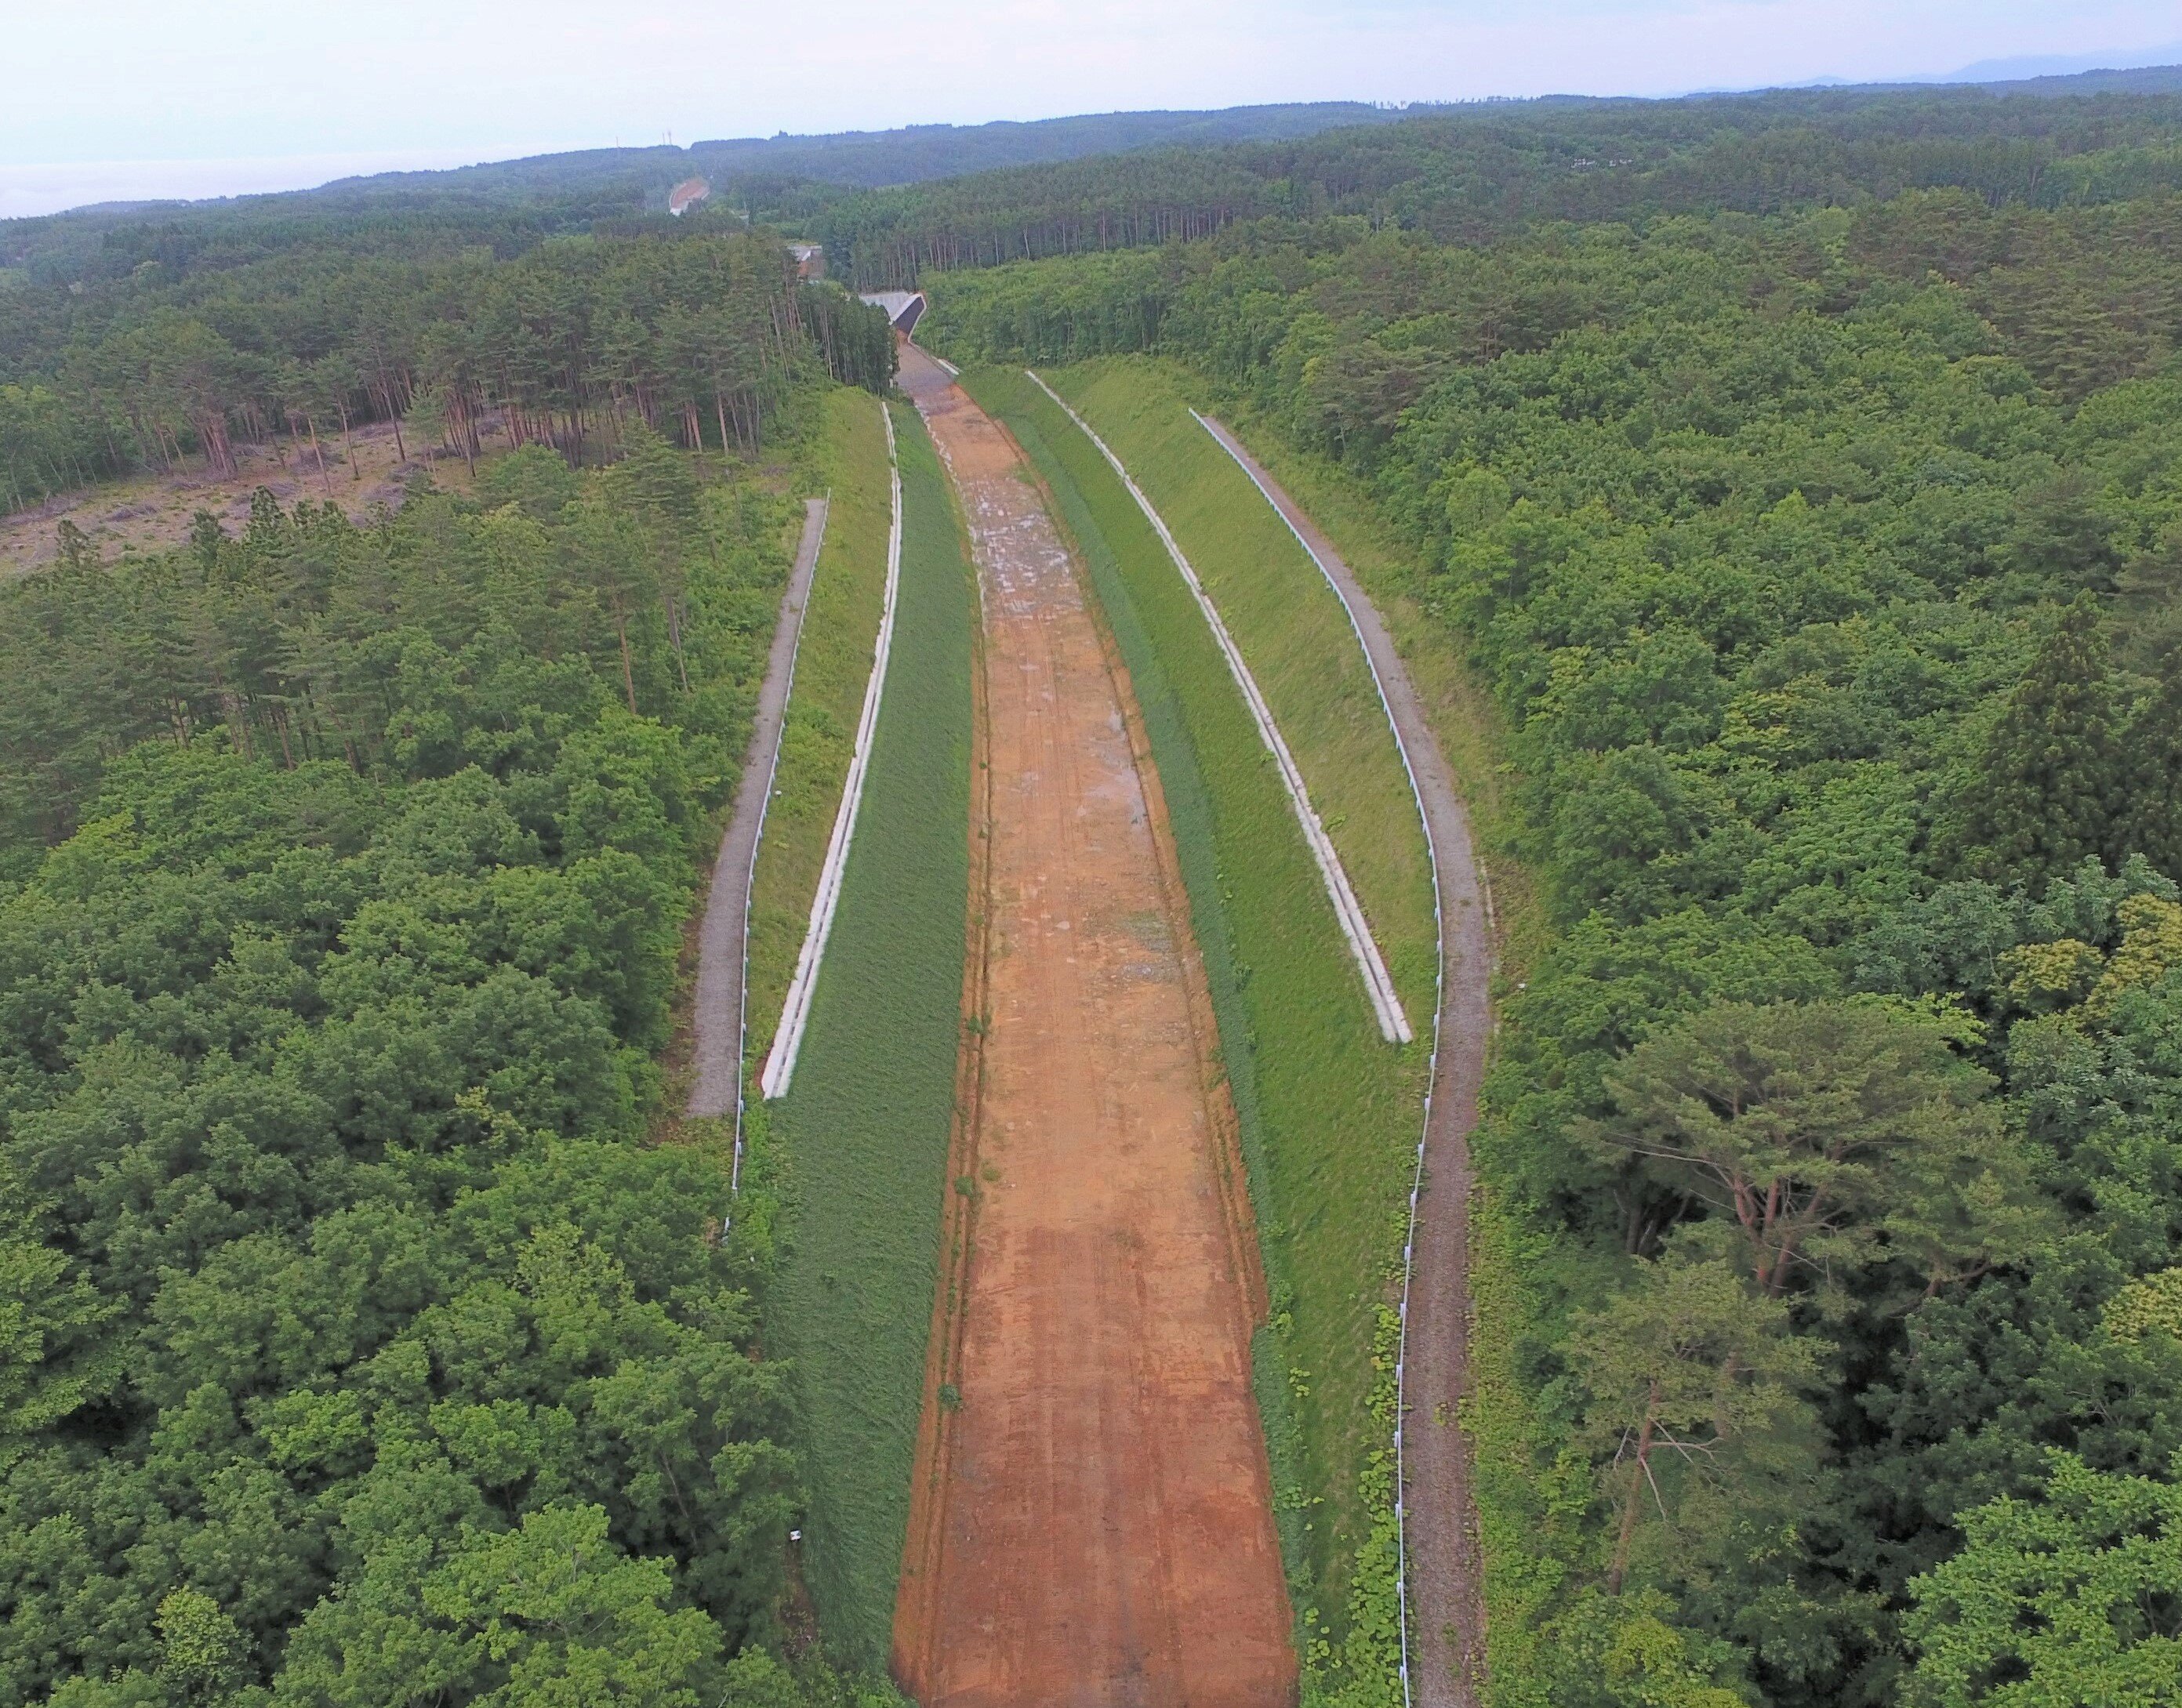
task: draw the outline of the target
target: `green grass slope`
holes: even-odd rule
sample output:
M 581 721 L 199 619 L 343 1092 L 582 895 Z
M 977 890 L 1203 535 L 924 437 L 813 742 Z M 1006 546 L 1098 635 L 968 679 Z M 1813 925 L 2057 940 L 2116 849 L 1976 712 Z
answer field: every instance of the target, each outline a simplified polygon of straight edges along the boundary
M 850 762 L 883 607 L 891 506 L 884 427 L 876 400 L 863 391 L 842 387 L 824 396 L 815 459 L 818 476 L 831 500 L 827 528 L 799 645 L 792 696 L 784 715 L 774 795 L 768 810 L 752 884 L 748 948 L 746 1070 L 753 1085 L 778 1020 L 803 937 Z
M 1427 1046 L 1393 1050 L 1381 1040 L 1320 878 L 1263 745 L 1201 616 L 1149 526 L 1088 440 L 1016 371 L 987 371 L 966 377 L 972 394 L 1015 433 L 1051 490 L 1133 677 L 1166 799 L 1238 1114 L 1272 1295 L 1273 1322 L 1258 1346 L 1259 1396 L 1273 1459 L 1278 1514 L 1315 1696 L 1351 1683 L 1368 1702 L 1392 1682 L 1393 1560 L 1383 1521 L 1383 1429 L 1373 1407 L 1392 1379 L 1387 1285 L 1398 1254 Z M 1193 530 L 1247 524 L 1216 505 L 1189 522 Z
M 830 1647 L 845 1661 L 875 1667 L 885 1661 L 905 1534 L 936 1269 L 959 1038 L 968 890 L 967 846 L 975 605 L 965 548 L 932 445 L 913 411 L 895 410 L 905 513 L 894 649 L 855 841 L 791 1094 L 767 1108 L 764 1178 L 782 1199 L 778 1261 L 767 1313 L 768 1353 L 789 1361 L 808 1508 L 801 1566 Z
M 1415 1031 L 1427 1031 L 1434 1002 L 1437 940 L 1429 857 L 1413 795 L 1366 660 L 1337 594 L 1269 501 L 1191 414 L 1176 369 L 1144 358 L 1109 358 L 1044 373 L 1128 467 L 1187 555 L 1244 655 L 1294 756 L 1393 974 Z
M 1475 1444 L 1474 1489 L 1484 1568 L 1488 1669 L 1496 1702 L 1535 1702 L 1541 1689 L 1538 1617 L 1561 1581 L 1543 1535 L 1565 1539 L 1575 1520 L 1553 1473 L 1557 1446 L 1531 1396 L 1523 1363 L 1548 1335 L 1551 1301 L 1562 1286 L 1554 1251 L 1520 1213 L 1520 1190 L 1498 1175 L 1490 1152 L 1478 1159 L 1479 1178 L 1470 1211 L 1471 1394 L 1464 1420 Z M 1470 807 L 1479 856 L 1489 865 L 1498 933 L 1498 984 L 1503 992 L 1520 984 L 1545 949 L 1549 932 L 1533 874 L 1521 861 L 1504 717 L 1422 603 L 1426 572 L 1387 525 L 1382 509 L 1354 474 L 1243 414 L 1232 422 L 1265 466 L 1332 539 L 1389 626 Z

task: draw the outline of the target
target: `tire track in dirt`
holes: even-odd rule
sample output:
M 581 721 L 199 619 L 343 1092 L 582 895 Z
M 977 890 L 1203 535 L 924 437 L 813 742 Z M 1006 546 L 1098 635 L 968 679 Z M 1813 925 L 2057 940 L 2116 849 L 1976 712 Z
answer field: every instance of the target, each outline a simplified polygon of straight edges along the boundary
M 1481 1698 L 1485 1671 L 1481 1577 L 1468 1447 L 1457 1417 L 1469 1384 L 1468 1207 L 1472 1180 L 1467 1139 L 1475 1124 L 1491 1028 L 1492 926 L 1489 894 L 1472 848 L 1466 807 L 1401 655 L 1376 608 L 1327 538 L 1225 425 L 1200 414 L 1199 419 L 1243 468 L 1313 556 L 1344 602 L 1377 680 L 1417 793 L 1432 852 L 1438 900 L 1441 967 L 1435 1052 L 1410 1249 L 1403 1367 L 1402 1503 L 1415 1654 L 1410 1682 L 1421 1708 L 1472 1708 Z
M 894 1638 L 896 1671 L 929 1708 L 1072 1704 L 1269 1708 L 1294 1700 L 1297 1673 L 1262 1434 L 1250 1386 L 1249 1336 L 1263 1310 L 1263 1285 L 1211 1021 L 1158 786 L 1131 698 L 1018 450 L 929 357 L 905 345 L 900 381 L 926 417 L 968 519 L 984 600 L 985 1009 L 972 1033 L 981 1065 L 949 1239 L 961 1250 L 944 1281 L 930 1384 L 937 1414 L 922 1434 Z

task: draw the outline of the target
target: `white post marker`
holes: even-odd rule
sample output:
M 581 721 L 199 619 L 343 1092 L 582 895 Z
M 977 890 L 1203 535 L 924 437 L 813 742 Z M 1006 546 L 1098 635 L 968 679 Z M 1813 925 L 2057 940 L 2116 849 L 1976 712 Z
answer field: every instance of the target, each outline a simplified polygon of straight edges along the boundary
M 858 813 L 883 688 L 895 612 L 902 539 L 902 493 L 891 413 L 882 401 L 890 462 L 892 513 L 883 610 L 874 655 L 843 795 L 827 850 L 806 934 L 778 1027 L 761 1077 L 761 1090 L 767 1101 L 784 1097 L 789 1089 L 833 917 Z
M 1024 372 L 1088 437 L 1114 470 L 1163 543 L 1207 621 L 1261 736 L 1276 760 L 1299 827 L 1314 856 L 1337 919 L 1358 966 L 1382 1036 L 1390 1042 L 1409 1043 L 1414 1036 L 1387 969 L 1337 852 L 1310 799 L 1303 777 L 1233 638 L 1173 536 L 1121 462 L 1085 420 L 1034 372 Z

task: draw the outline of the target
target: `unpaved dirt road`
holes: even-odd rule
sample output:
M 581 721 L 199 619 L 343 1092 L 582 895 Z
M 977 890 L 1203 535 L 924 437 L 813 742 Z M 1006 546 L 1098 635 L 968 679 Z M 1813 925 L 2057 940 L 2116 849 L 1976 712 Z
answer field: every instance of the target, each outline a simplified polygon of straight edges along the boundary
M 753 861 L 773 777 L 800 631 L 827 518 L 826 500 L 806 500 L 805 526 L 783 601 L 756 707 L 753 731 L 713 874 L 700 939 L 700 957 L 693 1009 L 693 1087 L 687 1107 L 692 1116 L 721 1116 L 734 1112 L 744 1057 L 745 956 Z
M 1406 1536 L 1415 1645 L 1411 1676 L 1419 1708 L 1475 1708 L 1484 1681 L 1481 1583 L 1467 1446 L 1456 1418 L 1468 1385 L 1467 1211 L 1472 1177 L 1466 1141 L 1477 1119 L 1479 1094 L 1490 1032 L 1491 922 L 1463 799 L 1428 721 L 1423 701 L 1382 617 L 1332 544 L 1225 425 L 1206 418 L 1206 425 L 1244 467 L 1316 556 L 1349 605 L 1406 752 L 1431 835 L 1440 899 L 1441 985 L 1437 1054 L 1425 1143 L 1425 1182 L 1417 1212 L 1407 1334 L 1404 1454 Z
M 967 514 L 983 594 L 989 802 L 983 1080 L 956 1190 L 970 1200 L 966 1252 L 944 1282 L 961 1317 L 934 1334 L 951 1394 L 921 1454 L 895 1634 L 896 1670 L 927 1708 L 1278 1708 L 1295 1699 L 1296 1670 L 1248 1347 L 1264 1290 L 1225 1088 L 1214 1070 L 1212 1025 L 1153 771 L 1068 554 L 1013 444 L 928 357 L 905 345 L 900 380 L 928 422 Z

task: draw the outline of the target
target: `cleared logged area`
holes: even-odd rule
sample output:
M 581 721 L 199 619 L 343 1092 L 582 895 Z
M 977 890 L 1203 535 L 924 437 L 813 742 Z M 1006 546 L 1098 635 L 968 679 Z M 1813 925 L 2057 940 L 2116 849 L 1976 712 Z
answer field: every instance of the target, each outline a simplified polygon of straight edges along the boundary
M 1133 682 L 1164 784 L 1197 940 L 1202 946 L 1271 1283 L 1271 1320 L 1255 1348 L 1258 1391 L 1270 1438 L 1288 1579 L 1319 1685 L 1397 1692 L 1398 1639 L 1391 1452 L 1395 1292 L 1430 1040 L 1397 1049 L 1381 1039 L 1328 900 L 1268 755 L 1201 614 L 1155 533 L 1092 443 L 1019 370 L 973 372 L 969 386 L 1030 455 L 1080 550 Z M 1205 581 L 1282 723 L 1415 1016 L 1431 1014 L 1436 937 L 1421 829 L 1383 710 L 1337 597 L 1248 478 L 1199 426 L 1159 367 L 1138 361 L 1056 370 L 1047 376 L 1126 460 Z
M 780 1257 L 768 1299 L 768 1352 L 789 1361 L 807 1503 L 800 1562 L 828 1641 L 844 1659 L 874 1669 L 886 1660 L 903 1548 L 933 1295 L 957 1063 L 966 916 L 975 600 L 963 544 L 930 442 L 912 412 L 895 410 L 904 504 L 903 549 L 894 637 L 858 823 L 791 1092 L 767 1108 L 771 1181 L 783 1195 Z
M 1011 442 L 914 347 L 904 350 L 902 381 L 927 417 L 964 503 L 984 594 L 989 812 L 982 1089 L 957 1192 L 972 1200 L 967 1246 L 938 1331 L 938 1418 L 919 1475 L 896 1633 L 897 1667 L 925 1704 L 1182 1703 L 1259 1708 L 1293 1700 L 1296 1667 L 1249 1354 L 1261 1282 L 1210 1018 L 1160 792 L 1123 679 L 1112 669 L 1066 550 Z

